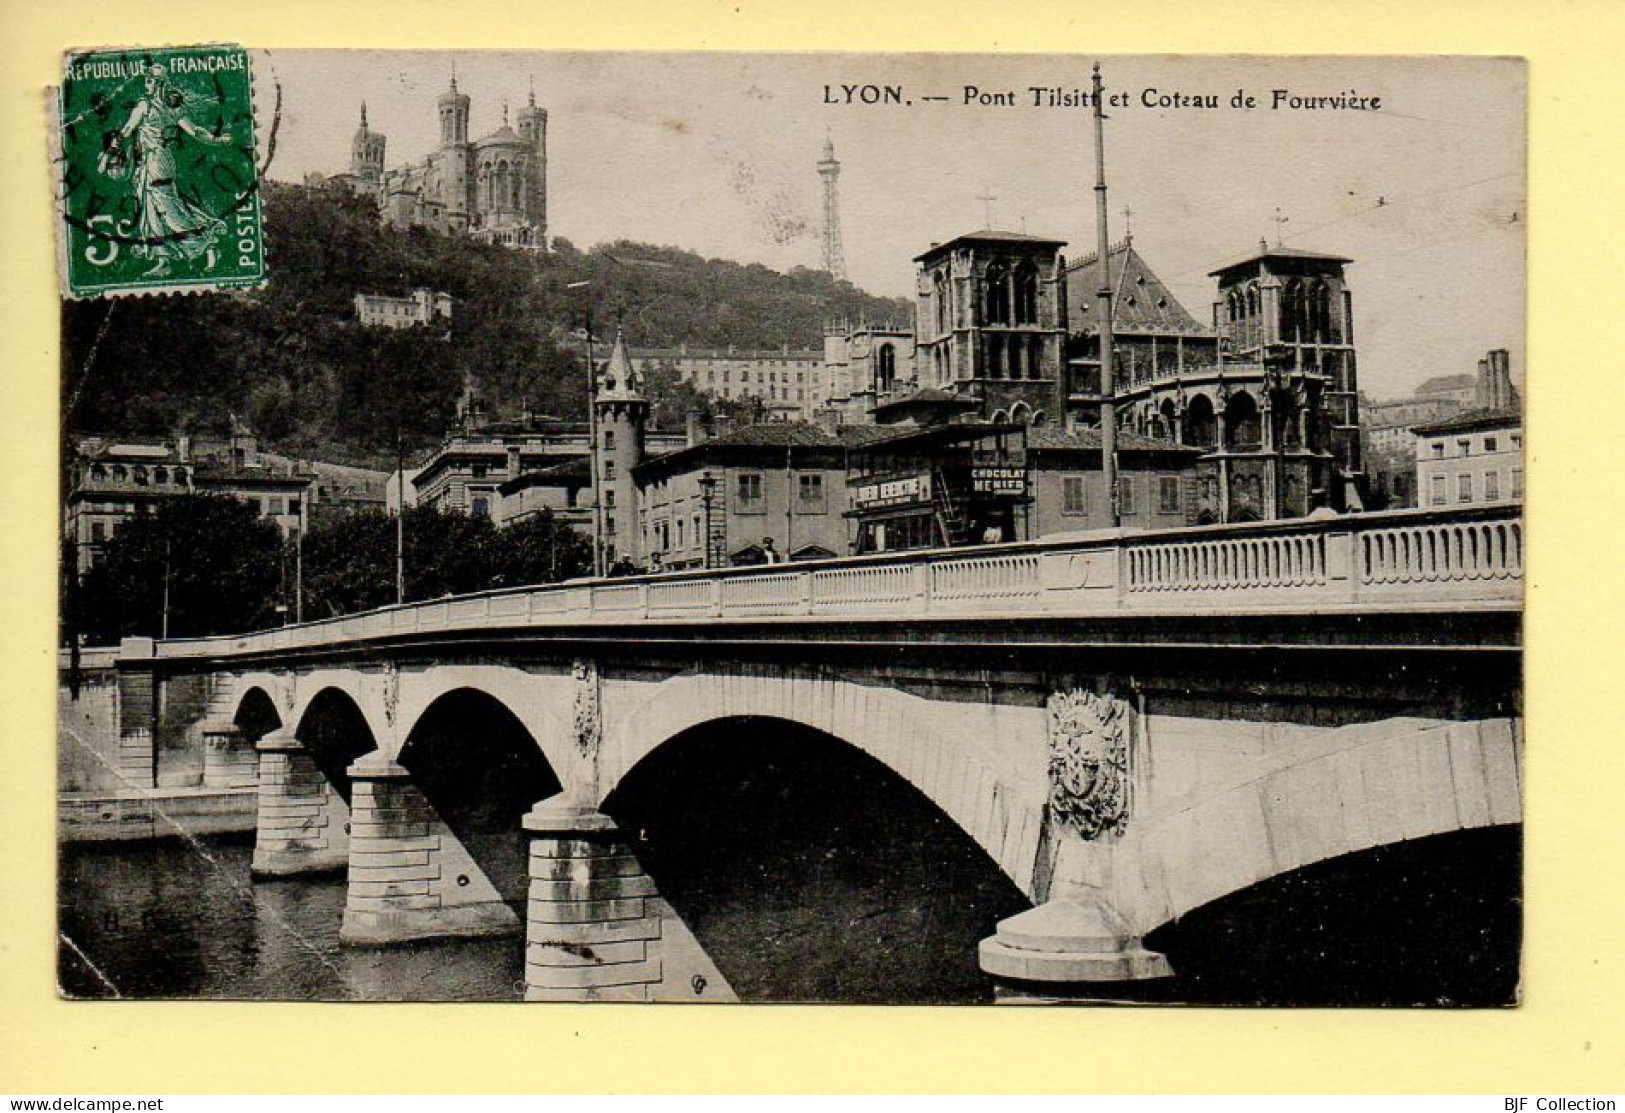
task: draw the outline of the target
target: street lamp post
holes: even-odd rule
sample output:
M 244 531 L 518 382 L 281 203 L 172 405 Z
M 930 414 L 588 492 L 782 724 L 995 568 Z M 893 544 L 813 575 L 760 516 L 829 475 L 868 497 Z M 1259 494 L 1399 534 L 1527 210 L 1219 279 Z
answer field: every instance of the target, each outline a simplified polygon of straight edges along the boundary
M 586 317 L 586 363 L 589 439 L 589 458 L 590 478 L 593 494 L 592 543 L 594 576 L 601 578 L 605 573 L 603 545 L 604 529 L 603 509 L 604 493 L 602 487 L 598 457 L 599 439 L 596 408 L 596 392 L 597 380 L 594 357 L 593 317 L 589 308 Z M 566 284 L 566 290 L 585 289 L 592 285 L 591 279 Z
M 709 569 L 713 566 L 713 536 L 712 513 L 717 480 L 710 470 L 703 471 L 699 481 L 701 487 L 704 521 L 704 568 Z

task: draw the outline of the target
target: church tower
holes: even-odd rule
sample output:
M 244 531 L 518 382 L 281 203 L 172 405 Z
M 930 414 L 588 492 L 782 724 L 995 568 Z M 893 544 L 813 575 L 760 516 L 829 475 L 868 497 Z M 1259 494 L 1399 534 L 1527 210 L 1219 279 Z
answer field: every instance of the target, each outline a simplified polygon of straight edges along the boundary
M 548 115 L 546 110 L 537 106 L 533 86 L 529 92 L 527 105 L 518 113 L 518 131 L 521 138 L 530 145 L 534 153 L 528 164 L 524 186 L 523 211 L 535 228 L 538 245 L 546 245 L 547 209 L 547 153 L 546 142 Z
M 445 207 L 448 229 L 454 232 L 467 231 L 469 220 L 470 149 L 468 135 L 471 102 L 468 96 L 459 92 L 453 71 L 448 90 L 439 96 L 440 142 L 439 155 L 441 176 L 440 199 Z
M 611 355 L 599 379 L 594 402 L 596 420 L 598 475 L 602 489 L 599 494 L 604 533 L 602 541 L 614 558 L 624 556 L 639 564 L 644 556 L 642 541 L 637 487 L 632 470 L 643 461 L 649 404 L 641 394 L 641 378 L 630 360 L 621 333 L 618 329 Z
M 351 173 L 363 182 L 374 187 L 381 185 L 384 170 L 386 138 L 383 134 L 371 132 L 368 125 L 366 103 L 362 102 L 360 110 L 360 123 L 352 142 Z
M 841 167 L 834 154 L 832 138 L 826 133 L 826 140 L 817 169 L 822 182 L 823 194 L 823 268 L 835 279 L 845 281 L 846 275 L 841 233 L 838 194 L 838 183 Z

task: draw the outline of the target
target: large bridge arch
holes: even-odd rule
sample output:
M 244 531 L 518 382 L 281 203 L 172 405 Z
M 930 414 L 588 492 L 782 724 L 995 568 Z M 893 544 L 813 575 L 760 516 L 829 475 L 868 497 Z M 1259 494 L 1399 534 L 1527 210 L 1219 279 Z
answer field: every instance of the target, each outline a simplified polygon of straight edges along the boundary
M 1343 746 L 1313 754 L 1228 789 L 1194 798 L 1146 817 L 1120 847 L 1111 885 L 1136 934 L 1144 934 L 1201 907 L 1275 877 L 1340 857 L 1453 832 L 1521 823 L 1522 736 L 1516 719 L 1487 720 L 1425 724 L 1409 721 L 1344 728 Z
M 887 767 L 920 792 L 978 844 L 1029 899 L 1034 895 L 1046 793 L 1041 744 L 1028 747 L 1036 758 L 1029 768 L 1015 768 L 942 722 L 944 708 L 927 699 L 878 684 L 861 684 L 828 672 L 776 667 L 695 671 L 666 679 L 629 712 L 607 719 L 601 744 L 597 800 L 601 804 L 637 764 L 670 740 L 709 723 L 733 719 L 778 719 L 843 741 Z M 1032 730 L 1042 730 L 1039 710 L 1032 710 Z

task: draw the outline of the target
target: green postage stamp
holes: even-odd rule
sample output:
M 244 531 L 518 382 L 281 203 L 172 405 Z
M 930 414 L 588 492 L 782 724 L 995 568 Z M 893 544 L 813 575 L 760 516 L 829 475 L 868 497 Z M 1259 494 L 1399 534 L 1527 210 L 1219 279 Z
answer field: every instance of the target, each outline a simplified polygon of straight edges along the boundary
M 97 50 L 68 53 L 56 108 L 63 293 L 71 298 L 262 286 L 266 272 L 249 55 L 239 45 Z

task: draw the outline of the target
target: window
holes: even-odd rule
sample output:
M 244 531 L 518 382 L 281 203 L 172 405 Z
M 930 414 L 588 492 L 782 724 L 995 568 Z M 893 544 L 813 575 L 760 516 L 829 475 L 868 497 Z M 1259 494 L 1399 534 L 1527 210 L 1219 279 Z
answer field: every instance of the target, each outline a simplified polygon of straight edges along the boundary
M 680 548 L 686 547 L 686 541 L 685 520 L 681 518 L 676 519 L 677 531 L 677 547 Z
M 1513 451 L 1521 451 L 1523 442 L 1521 434 L 1512 434 L 1510 437 L 1510 446 Z
M 761 512 L 763 499 L 762 476 L 758 473 L 740 473 L 737 480 L 737 493 L 741 511 L 750 512 Z
M 1510 482 L 1510 493 L 1512 498 L 1519 499 L 1523 497 L 1523 468 L 1515 466 L 1511 469 Z
M 603 446 L 606 451 L 612 451 L 615 446 L 614 431 L 611 429 L 606 429 L 603 433 Z
M 603 479 L 607 482 L 615 480 L 615 463 L 613 459 L 603 461 Z
M 1485 501 L 1495 501 L 1500 498 L 1499 485 L 1499 472 L 1490 471 L 1483 474 L 1484 486 L 1483 486 Z
M 1120 481 L 1119 509 L 1122 516 L 1136 513 L 1135 492 L 1136 483 L 1133 476 L 1123 476 Z
M 1473 501 L 1473 476 L 1469 474 L 1458 475 L 1458 503 L 1469 503 Z
M 1432 505 L 1444 505 L 1447 501 L 1447 477 L 1440 475 L 1432 476 L 1430 500 Z
M 98 522 L 94 522 L 91 526 L 91 540 L 95 543 L 100 543 L 106 540 L 106 531 L 104 523 Z
M 1432 459 L 1442 459 L 1444 455 L 1444 444 L 1441 442 L 1433 442 L 1429 445 Z
M 615 506 L 615 491 L 612 489 L 607 489 L 604 494 L 604 505 L 606 509 L 613 509 Z
M 1158 500 L 1158 511 L 1167 514 L 1180 512 L 1180 486 L 1178 477 L 1172 476 L 1161 476 L 1158 482 L 1159 495 Z
M 1471 455 L 1471 444 L 1470 439 L 1460 439 L 1456 442 L 1458 455 L 1465 457 Z
M 799 489 L 799 508 L 804 512 L 823 513 L 825 508 L 824 477 L 820 474 L 803 474 L 798 477 Z
M 301 512 L 301 499 L 298 497 L 290 497 L 287 501 L 287 514 L 294 516 L 299 516 Z
M 1483 440 L 1483 450 L 1487 453 L 1492 453 L 1498 451 L 1498 438 L 1491 436 L 1486 436 Z
M 615 534 L 616 530 L 616 519 L 612 516 L 606 516 L 604 520 L 605 526 L 604 526 L 606 534 L 611 535 Z
M 484 496 L 474 496 L 471 500 L 471 512 L 474 517 L 483 518 L 489 518 L 490 514 L 489 499 Z
M 1085 477 L 1081 475 L 1067 475 L 1062 477 L 1063 503 L 1063 514 L 1085 514 L 1087 509 Z

